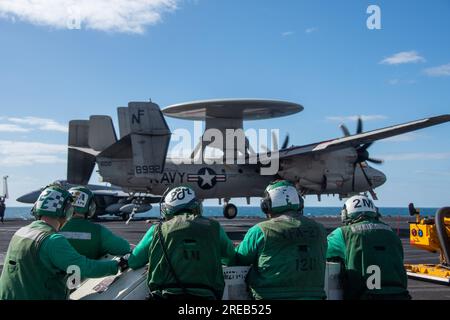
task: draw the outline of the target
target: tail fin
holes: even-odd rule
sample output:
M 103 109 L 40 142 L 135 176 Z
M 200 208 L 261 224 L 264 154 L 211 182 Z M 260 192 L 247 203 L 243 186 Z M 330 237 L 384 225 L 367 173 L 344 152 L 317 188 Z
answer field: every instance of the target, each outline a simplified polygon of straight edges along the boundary
M 93 149 L 100 152 L 104 150 L 108 147 L 117 142 L 117 138 L 112 120 L 109 116 L 101 116 L 95 115 L 90 117 L 89 124 L 89 128 L 88 145 Z
M 130 102 L 127 108 L 122 107 L 118 108 L 119 122 L 121 140 L 102 151 L 99 157 L 119 158 L 133 158 L 134 176 L 147 177 L 163 172 L 171 133 L 158 105 L 150 102 Z
M 88 184 L 96 162 L 96 157 L 89 145 L 89 135 L 90 121 L 86 120 L 73 120 L 69 122 L 68 160 L 67 171 L 67 181 L 72 184 L 77 184 L 84 185 Z

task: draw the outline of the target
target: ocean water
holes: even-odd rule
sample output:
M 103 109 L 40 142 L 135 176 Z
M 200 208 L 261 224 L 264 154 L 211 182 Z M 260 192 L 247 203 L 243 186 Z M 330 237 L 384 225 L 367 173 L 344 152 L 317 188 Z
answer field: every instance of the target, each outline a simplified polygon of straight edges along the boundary
M 326 217 L 339 216 L 341 208 L 337 207 L 307 207 L 304 211 L 305 215 L 310 216 L 319 216 Z M 30 213 L 31 207 L 10 207 L 6 209 L 5 216 L 5 220 L 12 219 L 32 220 L 33 218 Z M 409 216 L 408 207 L 383 207 L 379 209 L 383 216 Z M 238 216 L 241 217 L 265 217 L 264 216 L 259 207 L 243 206 L 238 208 Z M 222 207 L 213 206 L 204 207 L 204 215 L 212 217 L 222 217 Z M 159 217 L 159 209 L 156 205 L 152 210 L 144 213 L 137 214 L 136 218 L 142 218 Z M 438 208 L 421 208 L 421 214 L 423 215 L 434 216 Z

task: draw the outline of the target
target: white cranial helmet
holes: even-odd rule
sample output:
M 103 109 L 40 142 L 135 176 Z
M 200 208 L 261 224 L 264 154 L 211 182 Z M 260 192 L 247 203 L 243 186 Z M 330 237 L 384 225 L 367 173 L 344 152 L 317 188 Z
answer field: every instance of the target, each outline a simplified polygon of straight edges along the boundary
M 349 222 L 358 218 L 362 215 L 375 218 L 378 217 L 378 208 L 374 205 L 373 201 L 366 196 L 362 195 L 357 195 L 348 199 L 345 203 L 341 213 L 341 219 L 343 223 Z
M 161 205 L 161 212 L 164 218 L 170 218 L 180 213 L 184 213 L 189 212 L 196 215 L 200 215 L 202 212 L 202 205 L 200 201 L 196 198 L 195 192 L 191 188 L 184 186 L 174 188 L 168 192 L 164 199 L 164 201 Z

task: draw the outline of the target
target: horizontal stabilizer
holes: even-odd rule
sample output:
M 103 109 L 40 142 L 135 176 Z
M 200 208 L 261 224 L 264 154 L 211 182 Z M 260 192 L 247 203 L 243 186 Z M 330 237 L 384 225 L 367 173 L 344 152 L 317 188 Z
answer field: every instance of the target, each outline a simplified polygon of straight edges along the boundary
M 126 159 L 131 159 L 133 155 L 132 153 L 131 142 L 131 138 L 129 134 L 114 144 L 110 146 L 98 155 L 99 158 Z

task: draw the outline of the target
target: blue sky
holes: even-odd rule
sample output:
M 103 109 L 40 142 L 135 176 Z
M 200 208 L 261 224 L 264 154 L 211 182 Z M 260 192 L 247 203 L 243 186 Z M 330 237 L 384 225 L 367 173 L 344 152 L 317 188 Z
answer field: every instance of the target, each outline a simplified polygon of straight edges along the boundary
M 105 0 L 92 0 L 88 11 L 84 1 L 80 1 L 81 30 L 64 27 L 67 12 L 45 0 L 36 1 L 41 6 L 27 7 L 22 0 L 4 0 L 0 5 L 0 175 L 9 175 L 12 199 L 66 175 L 65 148 L 67 141 L 66 127 L 69 120 L 87 118 L 92 114 L 106 114 L 116 119 L 116 107 L 135 101 L 151 99 L 162 107 L 177 103 L 199 99 L 249 97 L 280 99 L 300 103 L 306 108 L 303 112 L 288 118 L 246 123 L 247 128 L 281 128 L 281 137 L 289 132 L 293 144 L 299 145 L 342 136 L 338 127 L 343 119 L 353 132 L 356 123 L 346 117 L 366 115 L 365 129 L 369 130 L 434 115 L 450 113 L 450 4 L 447 0 L 423 1 L 313 1 L 200 0 L 196 1 L 158 0 L 136 0 L 139 10 L 129 7 L 126 1 L 116 1 L 112 7 L 103 7 Z M 372 156 L 386 159 L 385 165 L 378 166 L 388 177 L 388 182 L 377 190 L 380 206 L 405 206 L 412 200 L 420 206 L 448 206 L 450 199 L 450 123 L 388 141 L 379 141 L 370 150 Z M 367 8 L 371 3 L 381 7 L 381 30 L 370 30 L 366 28 Z M 171 129 L 182 128 L 193 129 L 193 124 L 187 121 L 168 119 Z M 325 197 L 321 205 L 340 205 L 339 200 Z M 318 205 L 315 198 L 307 198 L 306 205 Z M 72 0 L 61 0 L 66 4 L 74 4 Z M 11 198 L 10 205 L 17 205 Z

